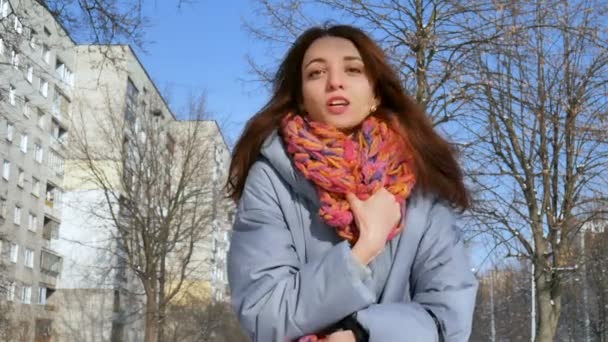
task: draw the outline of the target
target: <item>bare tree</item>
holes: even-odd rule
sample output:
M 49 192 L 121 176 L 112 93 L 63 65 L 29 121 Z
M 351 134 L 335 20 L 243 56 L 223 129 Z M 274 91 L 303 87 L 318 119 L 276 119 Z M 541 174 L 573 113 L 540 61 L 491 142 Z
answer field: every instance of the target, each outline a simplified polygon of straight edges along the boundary
M 204 341 L 223 342 L 244 342 L 248 340 L 239 324 L 235 314 L 228 303 L 198 298 L 191 296 L 186 296 L 181 302 L 173 304 L 169 308 L 167 327 L 166 341 L 177 342 L 185 341 L 186 342 Z
M 573 245 L 578 243 L 577 234 L 585 223 L 605 216 L 607 203 L 608 140 L 606 134 L 607 114 L 606 87 L 608 83 L 608 50 L 605 19 L 608 7 L 601 1 L 570 2 L 566 1 L 525 2 L 496 2 L 492 28 L 499 39 L 477 51 L 470 78 L 477 83 L 471 87 L 472 110 L 482 114 L 468 119 L 465 129 L 475 140 L 471 147 L 468 161 L 472 182 L 477 188 L 477 201 L 474 213 L 482 225 L 482 230 L 493 237 L 508 255 L 522 256 L 531 261 L 535 302 L 532 313 L 532 338 L 537 341 L 553 341 L 559 321 L 564 278 L 578 266 L 570 256 Z
M 142 291 L 144 297 L 142 311 L 145 323 L 145 341 L 159 341 L 164 334 L 163 330 L 167 307 L 180 291 L 185 280 L 199 278 L 203 260 L 196 257 L 197 248 L 211 230 L 213 202 L 229 203 L 227 199 L 215 198 L 210 174 L 214 165 L 214 154 L 219 145 L 217 127 L 203 120 L 205 114 L 204 101 L 200 98 L 190 104 L 190 121 L 177 121 L 171 118 L 162 119 L 159 112 L 144 110 L 131 113 L 112 113 L 98 119 L 96 131 L 87 130 L 82 126 L 74 125 L 72 130 L 73 140 L 71 152 L 83 182 L 88 182 L 101 191 L 100 203 L 90 214 L 107 223 L 113 242 L 111 248 L 117 253 L 118 263 L 115 269 L 118 278 L 127 284 L 136 279 L 136 286 L 127 286 L 132 296 Z
M 406 2 L 392 1 L 340 1 L 328 0 L 306 1 L 295 0 L 283 1 L 259 0 L 257 13 L 260 20 L 246 22 L 245 25 L 254 37 L 267 44 L 269 56 L 280 56 L 279 51 L 284 51 L 301 32 L 313 25 L 324 24 L 318 13 L 329 14 L 345 23 L 352 23 L 371 33 L 383 46 L 387 56 L 398 71 L 405 87 L 415 98 L 431 117 L 436 125 L 456 119 L 465 114 L 463 106 L 468 100 L 464 79 L 466 61 L 481 43 L 494 38 L 490 36 L 484 37 L 475 33 L 487 32 L 486 22 L 475 19 L 481 13 L 485 13 L 490 7 L 483 1 L 469 1 L 465 4 L 459 1 L 431 0 L 415 0 Z M 249 61 L 256 79 L 269 83 L 272 79 L 272 75 L 268 70 L 270 66 L 257 64 L 250 56 Z

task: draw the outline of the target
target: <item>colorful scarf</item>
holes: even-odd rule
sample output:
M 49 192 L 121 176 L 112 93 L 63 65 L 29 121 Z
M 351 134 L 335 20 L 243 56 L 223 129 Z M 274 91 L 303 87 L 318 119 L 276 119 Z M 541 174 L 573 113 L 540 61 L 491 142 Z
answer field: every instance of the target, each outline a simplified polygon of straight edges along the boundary
M 360 129 L 349 135 L 329 125 L 313 121 L 298 115 L 288 114 L 283 120 L 281 126 L 282 137 L 296 167 L 305 177 L 316 185 L 321 204 L 318 215 L 329 225 L 336 229 L 339 236 L 353 244 L 357 241 L 359 234 L 348 202 L 345 198 L 345 194 L 351 192 L 364 201 L 383 186 L 391 192 L 402 206 L 402 212 L 405 212 L 405 203 L 415 183 L 411 153 L 398 153 L 406 147 L 401 142 L 400 136 L 385 122 L 371 115 L 363 121 Z M 325 335 L 308 335 L 300 338 L 297 342 L 313 342 L 322 341 Z M 402 224 L 398 224 L 388 236 L 388 241 L 399 234 L 402 229 Z
M 398 134 L 385 122 L 371 115 L 364 120 L 360 129 L 348 135 L 329 125 L 313 121 L 298 115 L 289 114 L 282 120 L 281 133 L 296 167 L 304 176 L 316 185 L 321 204 L 318 215 L 329 225 L 336 229 L 339 236 L 354 244 L 360 235 L 345 195 L 350 192 L 365 200 L 382 187 L 384 187 L 395 196 L 405 210 L 405 203 L 415 183 L 415 177 L 412 166 L 413 160 L 410 153 L 399 153 L 404 147 Z M 400 233 L 403 227 L 399 223 L 389 236 L 388 241 Z

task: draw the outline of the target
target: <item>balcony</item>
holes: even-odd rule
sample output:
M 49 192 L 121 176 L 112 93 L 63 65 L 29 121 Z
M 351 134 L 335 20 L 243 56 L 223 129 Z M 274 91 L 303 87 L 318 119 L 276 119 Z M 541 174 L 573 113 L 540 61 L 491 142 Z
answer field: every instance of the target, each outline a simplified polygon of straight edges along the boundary
M 54 116 L 51 123 L 51 132 L 50 136 L 51 144 L 51 148 L 57 151 L 60 151 L 67 146 L 68 136 L 68 131 L 58 119 Z
M 73 87 L 74 81 L 74 75 L 71 69 L 65 65 L 65 63 L 57 58 L 55 66 L 55 78 L 59 81 L 58 84 L 60 84 L 63 91 L 66 95 L 70 95 Z
M 58 219 L 60 219 L 61 213 L 61 204 L 60 206 L 61 200 L 62 192 L 57 186 L 52 183 L 48 182 L 46 186 L 45 202 L 44 211 L 45 215 Z
M 47 274 L 55 278 L 61 273 L 63 260 L 61 256 L 50 250 L 43 248 L 40 254 L 40 268 L 42 272 Z
M 43 238 L 46 240 L 57 239 L 59 235 L 59 231 L 60 223 L 56 221 L 52 218 L 48 216 L 45 215 L 44 219 L 43 234 Z

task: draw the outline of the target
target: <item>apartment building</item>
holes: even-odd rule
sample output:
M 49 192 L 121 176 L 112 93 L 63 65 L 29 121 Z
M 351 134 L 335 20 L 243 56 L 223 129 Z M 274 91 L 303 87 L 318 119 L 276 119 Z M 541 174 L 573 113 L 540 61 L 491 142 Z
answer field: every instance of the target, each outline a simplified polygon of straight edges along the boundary
M 178 151 L 185 132 L 197 122 L 177 119 L 130 46 L 78 45 L 44 7 L 34 0 L 0 1 L 0 158 L 3 162 L 0 183 L 0 255 L 6 266 L 6 278 L 10 280 L 9 292 L 0 298 L 12 303 L 21 334 L 17 339 L 21 341 L 101 341 L 110 340 L 137 341 L 142 339 L 141 286 L 126 265 L 118 233 L 107 218 L 111 214 L 102 188 L 92 179 L 83 154 L 82 143 L 86 137 L 88 151 L 96 151 L 95 167 L 108 172 L 112 184 L 119 188 L 125 175 L 122 166 L 125 161 L 114 143 L 129 149 L 128 139 L 145 139 L 144 119 L 149 117 L 168 131 L 162 144 Z M 222 301 L 227 294 L 225 255 L 228 248 L 229 230 L 234 208 L 228 199 L 217 197 L 225 181 L 230 155 L 217 123 L 203 120 L 200 146 L 209 156 L 209 163 L 199 171 L 210 195 L 202 199 L 200 208 L 209 218 L 202 228 L 207 232 L 204 239 L 197 241 L 189 268 L 188 291 L 199 292 L 203 288 L 206 295 Z M 114 128 L 135 127 L 136 136 L 108 135 Z
M 75 44 L 68 35 L 41 6 L 34 6 L 28 1 L 14 1 L 0 0 L 0 157 L 2 164 L 2 176 L 0 180 L 0 259 L 6 266 L 6 278 L 9 282 L 5 299 L 14 304 L 14 316 L 19 328 L 15 338 L 25 341 L 46 341 L 50 336 L 55 308 L 47 303 L 56 290 L 57 282 L 62 270 L 62 256 L 54 249 L 61 223 L 64 165 L 68 127 L 66 119 L 70 114 L 70 104 L 74 83 L 73 69 L 74 57 L 72 48 Z

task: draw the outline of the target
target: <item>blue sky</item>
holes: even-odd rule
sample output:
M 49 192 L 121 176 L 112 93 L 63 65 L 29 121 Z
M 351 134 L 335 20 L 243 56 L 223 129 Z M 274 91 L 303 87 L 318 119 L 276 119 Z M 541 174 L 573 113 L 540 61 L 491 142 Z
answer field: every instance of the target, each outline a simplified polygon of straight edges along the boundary
M 147 2 L 145 10 L 153 26 L 148 30 L 147 37 L 146 52 L 137 51 L 139 57 L 160 90 L 171 89 L 166 94 L 175 112 L 178 117 L 190 94 L 205 92 L 210 113 L 220 123 L 227 138 L 234 140 L 241 131 L 246 120 L 256 112 L 268 99 L 268 94 L 261 84 L 244 81 L 251 78 L 250 70 L 246 60 L 246 53 L 259 57 L 264 46 L 254 41 L 244 29 L 242 18 L 252 14 L 251 0 L 203 1 L 177 9 L 177 0 Z

